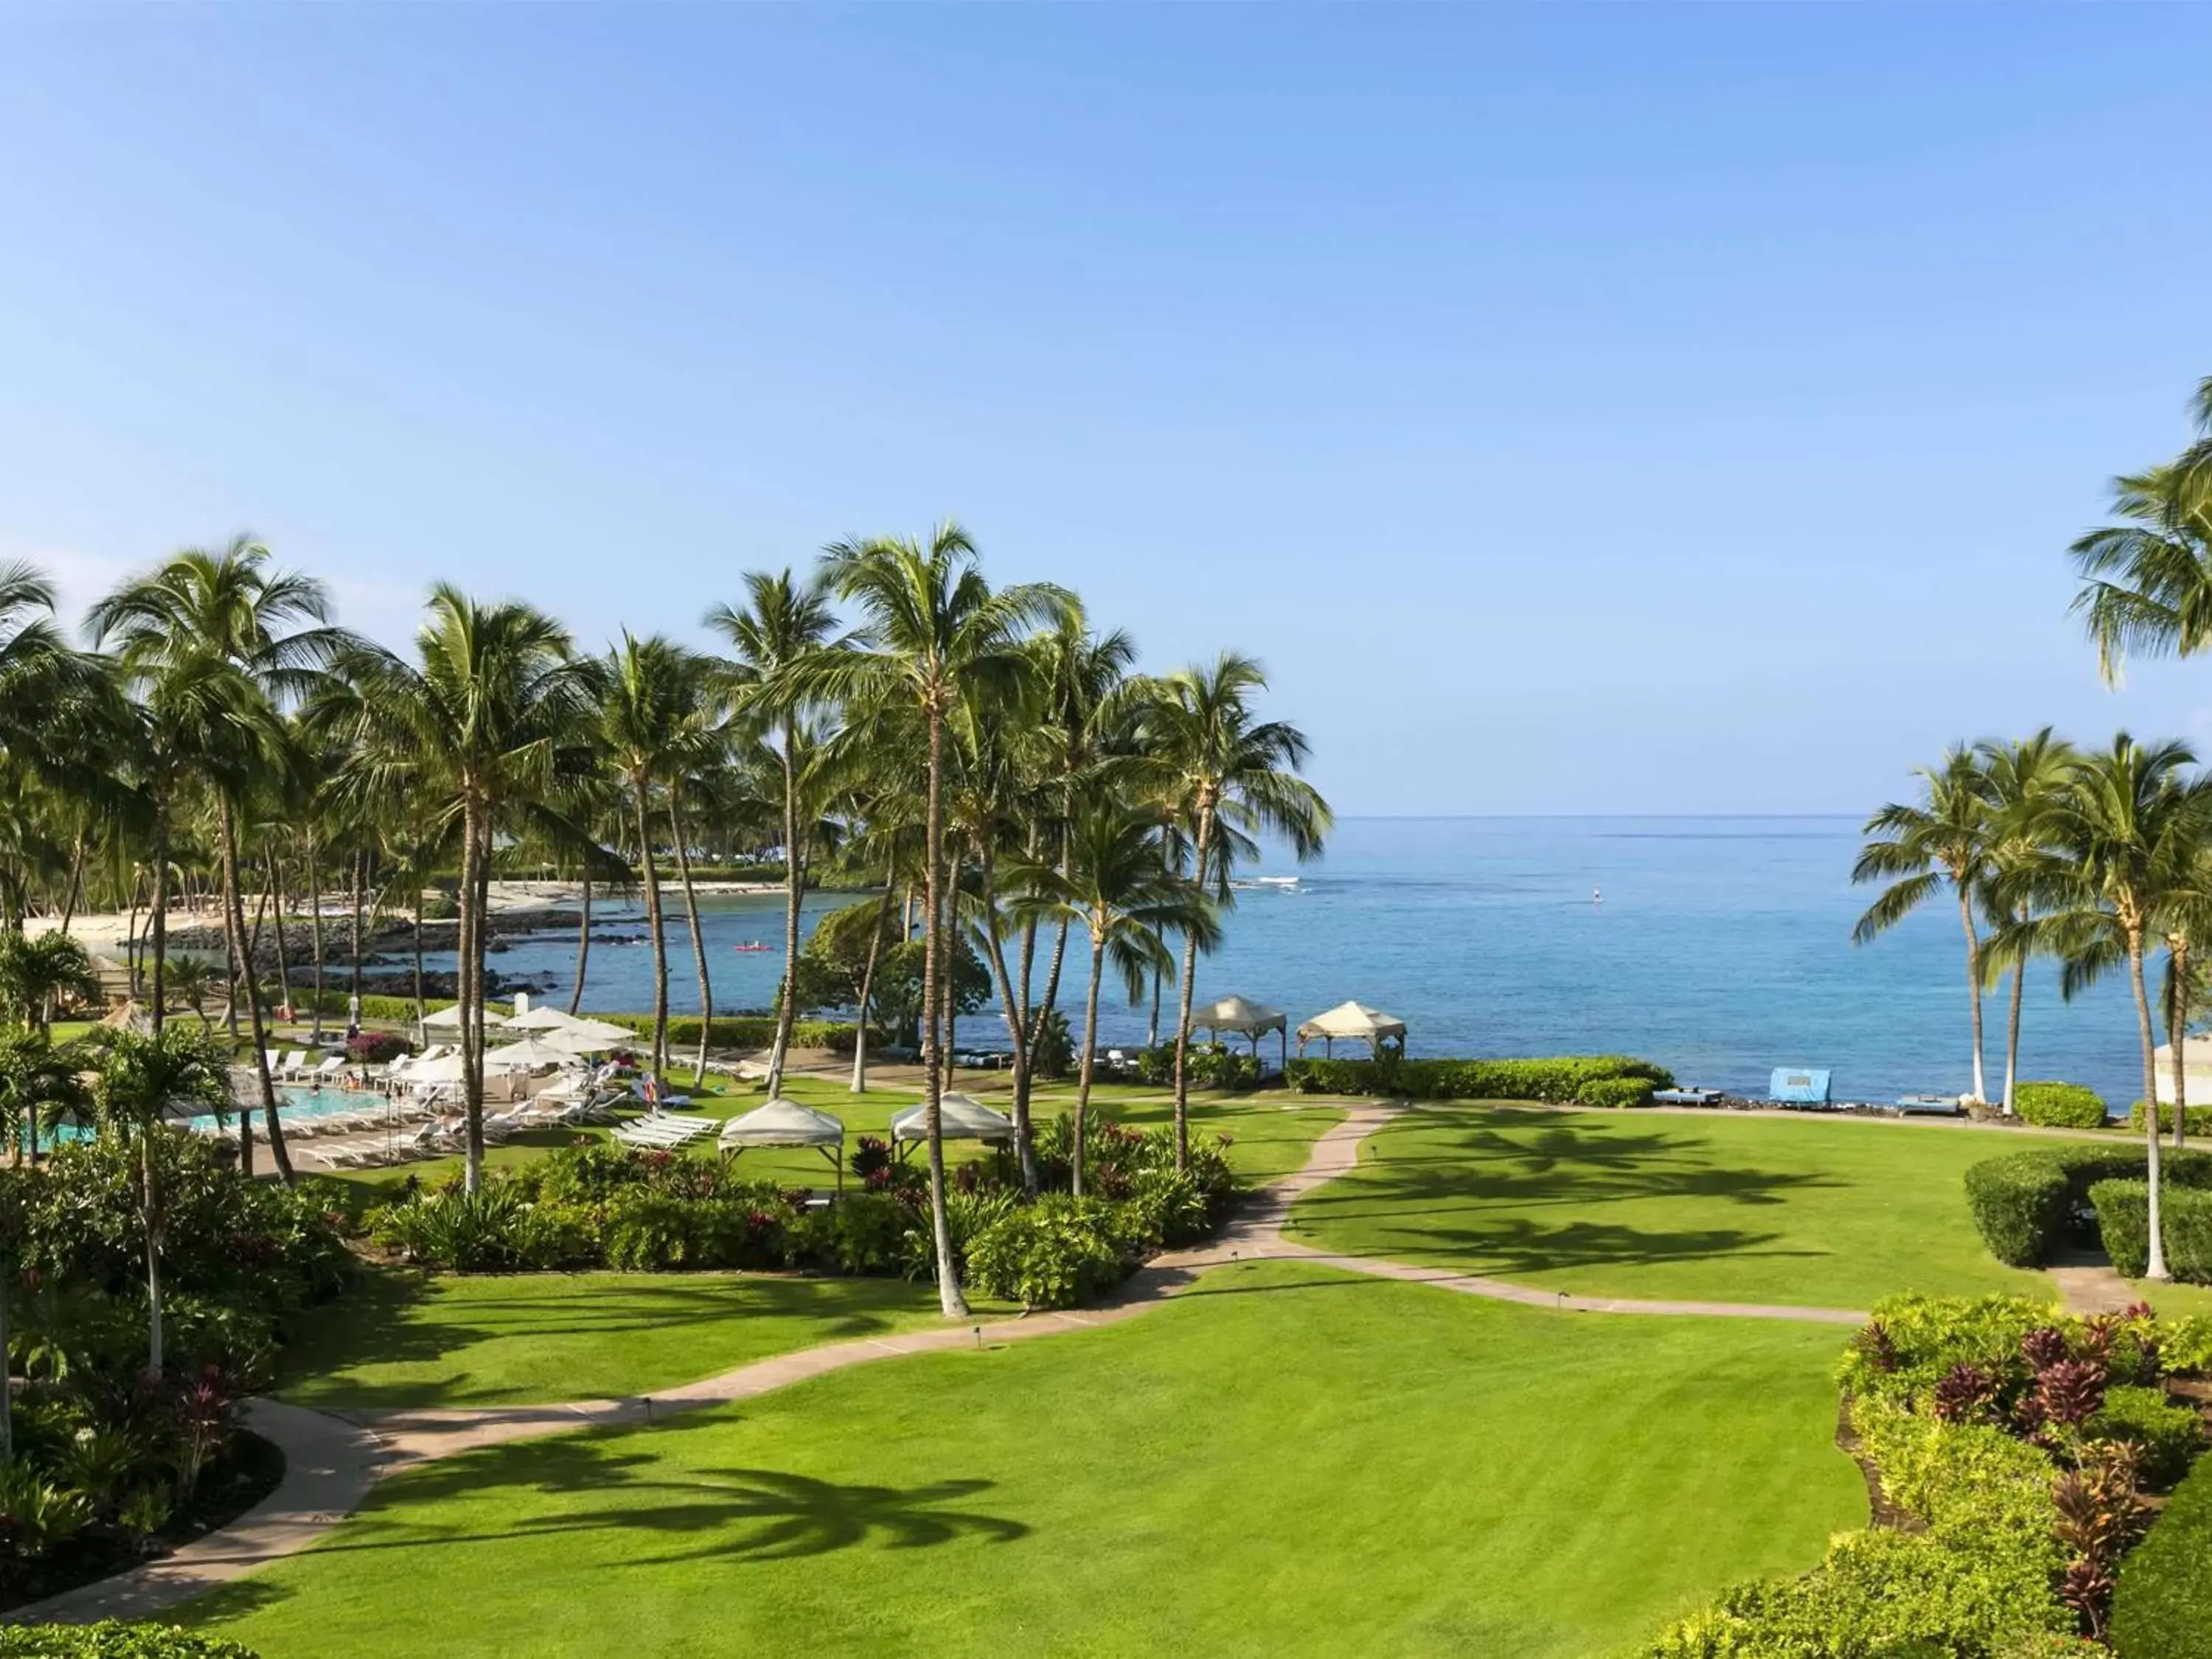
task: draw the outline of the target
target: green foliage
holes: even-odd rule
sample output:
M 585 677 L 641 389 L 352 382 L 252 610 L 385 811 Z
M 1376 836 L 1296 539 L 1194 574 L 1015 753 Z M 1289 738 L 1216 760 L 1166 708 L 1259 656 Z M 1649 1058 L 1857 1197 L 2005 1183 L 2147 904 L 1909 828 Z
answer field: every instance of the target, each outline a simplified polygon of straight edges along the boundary
M 2185 1133 L 2193 1135 L 2212 1135 L 2212 1104 L 2192 1104 L 2185 1106 Z M 2139 1099 L 2131 1103 L 2129 1121 L 2130 1127 L 2139 1135 L 2146 1133 L 2146 1103 Z M 2157 1108 L 2159 1127 L 2161 1133 L 2170 1134 L 2173 1127 L 2174 1108 L 2171 1103 L 2161 1102 Z
M 222 1638 L 200 1634 L 172 1626 L 106 1620 L 87 1626 L 52 1625 L 0 1627 L 0 1659 L 258 1659 L 253 1650 Z
M 1647 1659 L 2010 1659 L 2035 1634 L 2071 1632 L 2072 1620 L 2044 1587 L 2023 1607 L 2011 1601 L 2018 1585 L 2012 1577 L 1926 1535 L 1873 1529 L 1837 1537 L 1820 1566 L 1800 1578 L 1747 1583 L 1724 1591 L 1713 1605 L 1681 1620 L 1644 1650 Z
M 1644 1107 L 1650 1103 L 1659 1085 L 1648 1077 L 1616 1077 L 1595 1079 L 1582 1085 L 1578 1093 L 1579 1103 L 1590 1107 L 1613 1109 Z
M 2158 1330 L 2160 1358 L 2165 1368 L 2178 1374 L 2212 1375 L 2212 1312 L 2184 1318 L 2160 1322 Z
M 1035 1010 L 1033 1029 L 1030 1040 L 1030 1063 L 1032 1074 L 1041 1080 L 1057 1081 L 1068 1078 L 1075 1069 L 1074 1042 L 1066 1012 L 1056 1008 Z
M 776 1021 L 772 1015 L 717 1016 L 711 1024 L 710 1047 L 757 1048 L 769 1047 L 774 1041 Z M 849 1023 L 802 1019 L 794 1022 L 792 1042 L 795 1047 L 823 1048 L 849 1054 L 855 1042 L 855 1027 Z M 672 1047 L 684 1048 L 697 1044 L 702 1024 L 697 1016 L 672 1016 L 668 1022 L 668 1037 Z M 635 1030 L 641 1037 L 649 1037 L 653 1026 L 651 1014 L 605 1013 L 592 1017 Z
M 1189 1083 L 1194 1087 L 1245 1091 L 1258 1087 L 1261 1074 L 1261 1062 L 1252 1053 L 1228 1048 L 1222 1044 L 1193 1042 L 1187 1050 L 1186 1065 Z M 1171 1084 L 1175 1074 L 1175 1049 L 1173 1044 L 1164 1044 L 1138 1052 L 1135 1061 L 1139 1079 L 1150 1085 L 1163 1086 Z
M 476 1194 L 458 1189 L 387 1206 L 372 1212 L 367 1219 L 370 1236 L 379 1245 L 410 1261 L 466 1271 L 509 1270 L 526 1266 L 521 1240 L 526 1206 L 518 1188 L 505 1182 L 489 1182 Z
M 2101 1180 L 2141 1178 L 2146 1164 L 2143 1149 L 2117 1145 L 2051 1146 L 2008 1154 L 1976 1164 L 1968 1170 L 1965 1182 L 1970 1210 L 1986 1245 L 1998 1260 L 2014 1267 L 2040 1267 L 2065 1237 L 2074 1213 L 2087 1202 L 2090 1188 Z M 2170 1185 L 2212 1187 L 2212 1154 L 2195 1150 L 2166 1155 L 2162 1163 Z
M 1346 1060 L 1297 1058 L 1289 1062 L 1288 1080 L 1299 1092 L 1353 1095 L 1392 1094 L 1416 1099 L 1522 1100 L 1565 1104 L 1581 1100 L 1587 1086 L 1606 1080 L 1632 1078 L 1649 1079 L 1656 1088 L 1673 1086 L 1673 1075 L 1663 1068 L 1625 1055 L 1511 1060 Z
M 2014 1108 L 2020 1117 L 2029 1123 L 2044 1127 L 2098 1128 L 2106 1126 L 2108 1113 L 2102 1097 L 2085 1086 L 2062 1082 L 2022 1080 L 2014 1086 Z
M 2120 1565 L 2110 1629 L 2111 1644 L 2121 1659 L 2204 1659 L 2212 1624 L 2212 1459 L 2202 1460 L 2172 1496 L 2155 1527 Z
M 2161 1191 L 2161 1230 L 2168 1271 L 2175 1279 L 2212 1285 L 2212 1192 L 2165 1182 Z M 2149 1241 L 2148 1183 L 2139 1180 L 2109 1180 L 2098 1182 L 2089 1192 L 2105 1246 L 2117 1269 L 2125 1277 L 2140 1278 L 2147 1268 Z
M 974 1283 L 987 1294 L 1021 1302 L 1025 1308 L 1053 1309 L 1070 1307 L 1104 1294 L 1134 1265 L 1144 1241 L 1121 1213 L 1122 1208 L 1101 1200 L 1054 1194 L 1014 1210 L 981 1231 L 968 1245 L 968 1267 Z
M 2102 1407 L 2087 1430 L 2091 1437 L 2129 1442 L 2140 1449 L 2140 1472 L 2146 1485 L 2156 1490 L 2169 1486 L 2184 1476 L 2203 1445 L 2203 1423 L 2196 1410 L 2172 1400 L 2161 1389 L 2138 1386 L 2118 1386 L 2107 1389 Z

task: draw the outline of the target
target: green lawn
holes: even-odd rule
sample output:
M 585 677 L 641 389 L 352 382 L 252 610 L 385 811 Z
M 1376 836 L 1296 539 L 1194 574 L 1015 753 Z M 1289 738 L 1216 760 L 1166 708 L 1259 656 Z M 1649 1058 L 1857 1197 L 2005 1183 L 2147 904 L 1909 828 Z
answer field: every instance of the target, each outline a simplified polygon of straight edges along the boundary
M 1733 1577 L 1809 1565 L 1832 1531 L 1865 1522 L 1861 1478 L 1833 1443 L 1836 1331 L 1744 1321 L 1602 1319 L 1530 1310 L 1286 1263 L 1224 1267 L 1169 1305 L 1098 1331 L 865 1366 L 645 1431 L 578 1433 L 473 1454 L 392 1480 L 324 1545 L 180 1610 L 276 1659 L 380 1655 L 826 1652 L 887 1654 L 1481 1654 L 1487 1659 L 1577 1659 L 1616 1649 Z
M 2131 1281 L 2131 1288 L 2161 1315 L 2178 1316 L 2212 1314 L 2212 1286 L 2177 1283 L 2158 1284 L 2146 1281 Z
M 1558 1112 L 1468 1103 L 1410 1112 L 1368 1140 L 1357 1170 L 1303 1199 L 1293 1212 L 1291 1236 L 1334 1250 L 1389 1257 L 1590 1294 L 1865 1308 L 1896 1291 L 2053 1294 L 2042 1274 L 2004 1267 L 1988 1255 L 1971 1222 L 1961 1185 L 1966 1167 L 2006 1149 L 1997 1136 L 1960 1129 L 1863 1121 Z
M 775 1275 L 596 1273 L 453 1277 L 379 1269 L 343 1299 L 313 1311 L 285 1349 L 279 1395 L 300 1404 L 325 1407 L 483 1406 L 634 1395 L 701 1378 L 766 1356 L 833 1341 L 876 1335 L 939 1321 L 934 1288 L 896 1279 L 787 1278 Z
M 1229 1136 L 1229 1162 L 1241 1178 L 1258 1184 L 1300 1168 L 1314 1139 L 1345 1115 L 1341 1103 L 1270 1091 L 1249 1096 L 1194 1096 L 1190 1105 L 1194 1133 Z M 786 1096 L 836 1115 L 847 1126 L 848 1153 L 863 1134 L 887 1138 L 891 1118 L 916 1104 L 919 1096 L 910 1090 L 872 1089 L 856 1097 L 841 1081 L 793 1076 L 786 1085 Z M 741 1155 L 744 1173 L 781 1184 L 827 1190 L 835 1183 L 830 1164 L 815 1151 L 787 1149 L 752 1151 Z M 337 1172 L 334 1178 L 346 1183 L 348 1201 L 380 1201 L 413 1176 L 434 1185 L 460 1167 L 459 1158 L 416 1161 L 392 1169 Z M 1147 1127 L 1172 1121 L 1172 1098 L 1156 1089 L 1117 1084 L 1094 1090 L 1092 1110 L 1122 1122 Z M 696 1094 L 688 1111 L 720 1119 L 749 1110 L 766 1098 L 755 1088 L 732 1085 L 712 1086 Z M 573 1140 L 574 1131 L 532 1131 L 486 1153 L 489 1168 L 507 1167 Z M 1074 1092 L 1069 1086 L 1042 1085 L 1033 1098 L 1033 1110 L 1040 1118 L 1073 1111 Z M 948 1143 L 947 1158 L 955 1168 L 980 1150 L 970 1144 Z M 1005 1110 L 1003 1097 L 984 1094 L 985 1103 Z M 714 1157 L 711 1146 L 693 1154 Z

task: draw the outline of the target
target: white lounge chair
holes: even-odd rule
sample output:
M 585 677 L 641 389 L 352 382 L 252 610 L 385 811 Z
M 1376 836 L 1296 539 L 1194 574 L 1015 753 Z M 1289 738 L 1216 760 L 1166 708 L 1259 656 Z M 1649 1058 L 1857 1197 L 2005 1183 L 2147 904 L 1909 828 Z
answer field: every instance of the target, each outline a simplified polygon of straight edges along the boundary
M 275 1075 L 281 1079 L 288 1080 L 295 1077 L 306 1061 L 307 1054 L 305 1050 L 292 1050 L 284 1053 L 275 1068 Z
M 346 1057 L 341 1054 L 325 1056 L 318 1066 L 302 1072 L 304 1079 L 312 1083 L 318 1083 L 335 1079 L 346 1065 Z

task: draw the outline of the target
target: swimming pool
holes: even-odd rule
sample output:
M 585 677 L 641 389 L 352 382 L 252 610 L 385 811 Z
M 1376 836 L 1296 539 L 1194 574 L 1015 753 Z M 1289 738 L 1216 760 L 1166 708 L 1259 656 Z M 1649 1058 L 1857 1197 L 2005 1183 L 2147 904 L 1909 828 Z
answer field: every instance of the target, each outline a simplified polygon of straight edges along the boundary
M 346 1091 L 314 1086 L 280 1085 L 277 1088 L 279 1122 L 285 1125 L 299 1120 L 379 1111 L 389 1106 L 388 1098 L 373 1091 Z M 201 1115 L 189 1120 L 187 1127 L 198 1133 L 210 1133 L 218 1126 L 213 1115 Z M 258 1102 L 240 1105 L 237 1110 L 252 1109 L 258 1124 L 261 1120 Z

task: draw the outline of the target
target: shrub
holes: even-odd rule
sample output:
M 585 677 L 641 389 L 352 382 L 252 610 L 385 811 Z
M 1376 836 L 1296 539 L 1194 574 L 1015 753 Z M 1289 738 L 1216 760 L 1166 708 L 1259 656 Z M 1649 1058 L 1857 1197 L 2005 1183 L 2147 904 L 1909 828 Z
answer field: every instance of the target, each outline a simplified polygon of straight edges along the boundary
M 2177 1374 L 2212 1375 L 2212 1313 L 2160 1322 L 2158 1328 L 2158 1345 L 2160 1359 L 2166 1369 Z
M 2187 1104 L 2184 1110 L 2186 1133 L 2212 1135 L 2212 1105 Z M 2146 1131 L 2146 1103 L 2139 1099 L 2131 1103 L 2129 1122 L 2130 1128 L 2140 1135 Z M 2162 1133 L 2170 1133 L 2173 1127 L 2174 1109 L 2171 1103 L 2160 1103 L 2157 1109 L 2159 1127 Z
M 714 1018 L 708 1042 L 714 1047 L 750 1048 L 765 1048 L 774 1041 L 776 1021 L 772 1014 L 747 1014 Z M 794 1047 L 825 1048 L 837 1053 L 850 1054 L 854 1047 L 856 1029 L 852 1023 L 801 1018 L 794 1022 L 792 1040 Z M 672 1048 L 695 1047 L 700 1040 L 701 1021 L 697 1016 L 672 1016 L 668 1021 L 668 1038 Z M 592 1017 L 647 1036 L 652 1032 L 653 1022 L 651 1014 L 601 1013 Z M 872 1042 L 883 1041 L 879 1033 L 871 1036 Z
M 356 1064 L 374 1065 L 386 1064 L 411 1050 L 410 1045 L 402 1036 L 388 1032 L 362 1030 L 347 1040 L 346 1048 L 348 1058 Z
M 1582 1085 L 1578 1097 L 1581 1103 L 1591 1107 L 1612 1109 L 1644 1107 L 1650 1103 L 1659 1085 L 1647 1077 L 1616 1077 L 1594 1079 Z
M 1648 1079 L 1656 1089 L 1673 1085 L 1673 1075 L 1663 1068 L 1626 1055 L 1498 1060 L 1294 1059 L 1286 1073 L 1291 1085 L 1301 1092 L 1360 1095 L 1389 1093 L 1419 1099 L 1525 1100 L 1564 1104 L 1586 1098 L 1585 1088 L 1601 1080 L 1627 1078 Z
M 0 1627 L 0 1659 L 258 1659 L 255 1651 L 234 1642 L 167 1626 L 106 1620 L 87 1626 L 52 1625 Z
M 2102 1407 L 2088 1425 L 2088 1432 L 2093 1437 L 2128 1442 L 2138 1448 L 2141 1474 L 2147 1485 L 2157 1490 L 2170 1486 L 2185 1474 L 2202 1445 L 2203 1423 L 2196 1411 L 2170 1399 L 2161 1389 L 2121 1385 L 2106 1390 Z
M 2168 1271 L 2175 1279 L 2191 1283 L 2212 1283 L 2212 1192 L 2161 1183 L 2161 1230 Z M 2090 1189 L 2105 1246 L 2116 1267 L 2124 1277 L 2139 1278 L 2147 1270 L 2148 1253 L 2148 1196 L 2147 1182 L 2138 1180 L 2106 1180 Z
M 2051 1081 L 2021 1081 L 2015 1085 L 2014 1101 L 2017 1115 L 2032 1125 L 2095 1129 L 2105 1126 L 2108 1115 L 2104 1100 L 2093 1091 L 2082 1085 Z
M 2072 1632 L 2073 1617 L 2040 1585 L 2024 1603 L 2014 1600 L 2020 1588 L 2010 1575 L 1928 1535 L 1875 1529 L 1838 1536 L 1819 1567 L 1796 1579 L 1756 1581 L 1726 1590 L 1711 1607 L 1681 1620 L 1644 1650 L 1649 1659 L 1990 1659 L 2031 1651 L 2023 1644 Z
M 982 1231 L 969 1244 L 969 1266 L 975 1282 L 986 1294 L 1020 1301 L 1027 1308 L 1066 1308 L 1095 1297 L 1117 1284 L 1133 1261 L 1127 1227 L 1105 1201 L 1054 1194 L 1013 1211 Z
M 506 1271 L 526 1265 L 522 1242 L 529 1209 L 515 1187 L 496 1181 L 472 1194 L 461 1190 L 416 1196 L 373 1211 L 365 1220 L 374 1242 L 411 1261 L 464 1271 Z
M 2146 1160 L 2142 1149 L 2116 1145 L 2053 1146 L 2008 1154 L 1971 1165 L 1965 1178 L 1967 1198 L 1976 1224 L 1991 1254 L 2009 1266 L 2039 1267 L 2066 1233 L 2075 1212 L 2087 1203 L 2089 1188 L 2100 1180 L 2140 1177 Z M 2169 1179 L 2175 1186 L 2212 1186 L 2212 1154 L 2193 1151 L 2166 1154 L 2164 1164 Z
M 908 1240 L 916 1231 L 927 1235 L 929 1224 L 898 1198 L 883 1194 L 866 1193 L 848 1195 L 825 1209 L 807 1212 L 793 1218 L 787 1230 L 787 1252 L 793 1265 L 811 1265 L 844 1274 L 895 1274 L 905 1270 L 910 1260 Z
M 2174 1493 L 2156 1526 L 2120 1565 L 2110 1629 L 2112 1649 L 2124 1659 L 2203 1659 L 2212 1607 L 2212 1461 L 2204 1461 Z

